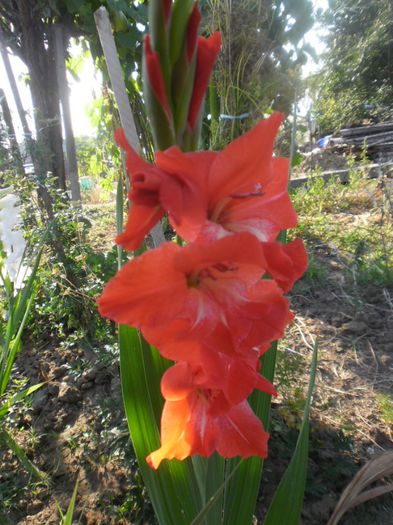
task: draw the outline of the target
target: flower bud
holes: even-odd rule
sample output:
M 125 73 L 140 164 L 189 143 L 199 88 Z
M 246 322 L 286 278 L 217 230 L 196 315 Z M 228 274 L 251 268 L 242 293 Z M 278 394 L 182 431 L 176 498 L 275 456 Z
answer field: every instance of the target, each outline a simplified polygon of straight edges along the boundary
M 219 52 L 221 48 L 221 34 L 218 32 L 214 32 L 209 38 L 199 37 L 198 41 L 197 60 L 194 87 L 188 115 L 188 123 L 191 130 L 194 130 L 198 119 L 200 117 L 201 109 L 212 71 Z

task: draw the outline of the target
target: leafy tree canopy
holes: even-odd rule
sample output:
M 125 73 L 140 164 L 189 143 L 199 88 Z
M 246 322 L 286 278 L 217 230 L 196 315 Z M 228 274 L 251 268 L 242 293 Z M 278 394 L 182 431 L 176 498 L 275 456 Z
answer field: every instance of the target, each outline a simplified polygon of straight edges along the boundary
M 308 0 L 246 0 L 231 2 L 224 0 L 205 0 L 201 3 L 208 31 L 220 30 L 223 35 L 223 48 L 214 78 L 217 90 L 218 113 L 237 117 L 237 119 L 222 124 L 217 134 L 221 142 L 226 142 L 247 129 L 267 111 L 273 109 L 290 113 L 294 98 L 295 89 L 299 89 L 300 66 L 306 62 L 309 55 L 313 55 L 313 49 L 302 39 L 314 23 L 312 2 Z M 210 112 L 214 114 L 214 106 Z M 241 118 L 246 113 L 247 118 Z
M 140 60 L 142 33 L 137 24 L 147 25 L 147 5 L 143 2 L 129 2 L 125 0 L 91 0 L 87 2 L 80 2 L 80 0 L 39 0 L 33 3 L 26 0 L 3 0 L 0 4 L 0 24 L 5 36 L 5 43 L 24 60 L 25 56 L 23 33 L 21 22 L 21 14 L 24 7 L 28 7 L 31 11 L 36 25 L 35 30 L 41 32 L 45 41 L 49 43 L 52 24 L 60 23 L 65 26 L 68 36 L 88 38 L 90 50 L 95 59 L 102 54 L 94 20 L 94 13 L 102 4 L 106 7 L 110 15 L 117 45 L 122 63 L 127 65 L 126 72 L 129 76 L 135 67 L 135 62 Z
M 327 27 L 329 31 L 326 41 L 327 45 L 326 64 L 321 73 L 313 78 L 311 82 L 316 100 L 317 119 L 323 132 L 330 132 L 364 119 L 381 120 L 391 119 L 393 115 L 393 3 L 389 0 L 330 0 L 328 9 L 322 17 L 322 21 Z

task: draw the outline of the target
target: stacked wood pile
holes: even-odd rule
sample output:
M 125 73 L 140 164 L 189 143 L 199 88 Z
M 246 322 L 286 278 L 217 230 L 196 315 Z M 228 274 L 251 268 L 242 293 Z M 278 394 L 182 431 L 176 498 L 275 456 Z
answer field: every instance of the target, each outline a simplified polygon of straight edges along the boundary
M 291 187 L 296 187 L 308 184 L 309 180 L 308 174 L 318 168 L 323 172 L 316 177 L 321 177 L 326 181 L 333 178 L 345 183 L 349 180 L 350 172 L 347 161 L 349 153 L 353 152 L 359 161 L 361 151 L 366 146 L 370 163 L 362 166 L 369 178 L 375 178 L 383 176 L 393 177 L 393 121 L 387 123 L 342 129 L 330 138 L 328 145 L 324 150 L 318 148 L 307 154 L 304 161 L 290 183 Z
M 393 161 L 393 122 L 387 122 L 387 123 L 358 127 L 343 129 L 340 132 L 340 143 L 351 146 L 355 149 L 361 149 L 366 142 L 369 157 L 379 163 L 381 163 Z

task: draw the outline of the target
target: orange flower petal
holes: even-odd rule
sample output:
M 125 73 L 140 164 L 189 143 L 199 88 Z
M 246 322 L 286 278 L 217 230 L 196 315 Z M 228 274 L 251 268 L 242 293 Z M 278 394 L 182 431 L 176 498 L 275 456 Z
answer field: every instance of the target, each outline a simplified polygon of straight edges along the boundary
M 138 249 L 147 234 L 153 227 L 164 215 L 164 210 L 159 206 L 154 207 L 135 204 L 131 204 L 126 225 L 124 231 L 116 237 L 116 243 L 131 251 Z
M 283 244 L 278 242 L 262 243 L 262 247 L 264 252 L 267 263 L 267 271 L 283 290 L 286 294 L 291 289 L 295 281 L 299 279 L 303 275 L 307 268 L 308 257 L 302 240 L 298 238 L 287 244 Z
M 163 459 L 175 459 L 182 460 L 189 456 L 192 452 L 192 445 L 185 440 L 184 431 L 190 416 L 188 399 L 178 401 L 166 401 L 163 409 L 161 423 L 161 436 L 162 446 L 157 450 L 151 453 L 146 459 L 147 462 L 152 468 L 157 469 Z
M 147 461 L 151 467 L 157 469 L 163 459 L 171 459 L 176 458 L 181 460 L 191 455 L 200 455 L 208 458 L 215 450 L 226 459 L 237 456 L 247 457 L 254 456 L 267 457 L 267 443 L 269 435 L 264 431 L 261 421 L 254 414 L 246 401 L 230 406 L 215 391 L 196 389 L 185 398 L 175 401 L 166 401 L 164 406 L 161 423 L 161 438 L 162 446 L 147 457 Z
M 99 310 L 102 315 L 123 324 L 139 327 L 145 324 L 150 325 L 163 324 L 177 317 L 182 311 L 187 291 L 187 285 L 185 276 L 174 268 L 173 260 L 175 255 L 181 248 L 172 243 L 164 243 L 159 249 L 148 251 L 139 257 L 128 262 L 107 285 L 98 301 Z

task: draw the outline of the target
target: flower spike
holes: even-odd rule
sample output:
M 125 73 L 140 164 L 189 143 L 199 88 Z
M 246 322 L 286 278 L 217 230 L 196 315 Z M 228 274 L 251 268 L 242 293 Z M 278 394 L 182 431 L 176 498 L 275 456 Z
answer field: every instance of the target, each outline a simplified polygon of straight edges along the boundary
M 149 34 L 145 39 L 143 59 L 144 93 L 155 149 L 155 162 L 148 163 L 134 151 L 128 143 L 123 130 L 116 130 L 116 141 L 126 154 L 126 167 L 130 182 L 129 200 L 131 204 L 125 229 L 115 241 L 128 250 L 137 249 L 151 228 L 166 214 L 181 243 L 168 242 L 129 260 L 108 283 L 97 303 L 101 315 L 119 323 L 139 329 L 145 341 L 157 349 L 162 357 L 175 362 L 171 368 L 162 367 L 160 359 L 150 359 L 144 344 L 143 361 L 146 373 L 153 367 L 152 381 L 145 388 L 147 398 L 156 388 L 161 377 L 161 391 L 165 400 L 161 421 L 161 446 L 153 451 L 143 442 L 143 456 L 154 470 L 166 459 L 182 460 L 192 455 L 208 457 L 215 451 L 225 458 L 258 456 L 265 459 L 269 435 L 247 402 L 254 389 L 275 396 L 277 391 L 264 374 L 262 356 L 274 341 L 280 339 L 293 317 L 285 294 L 306 269 L 307 257 L 302 241 L 298 239 L 286 244 L 277 241 L 278 232 L 297 225 L 297 216 L 288 195 L 288 159 L 273 156 L 274 142 L 284 115 L 274 113 L 219 152 L 195 151 L 202 123 L 202 106 L 213 67 L 221 47 L 221 34 L 213 33 L 209 38 L 197 37 L 201 17 L 196 0 L 149 0 Z M 152 425 L 156 425 L 156 405 L 153 416 L 147 416 Z

